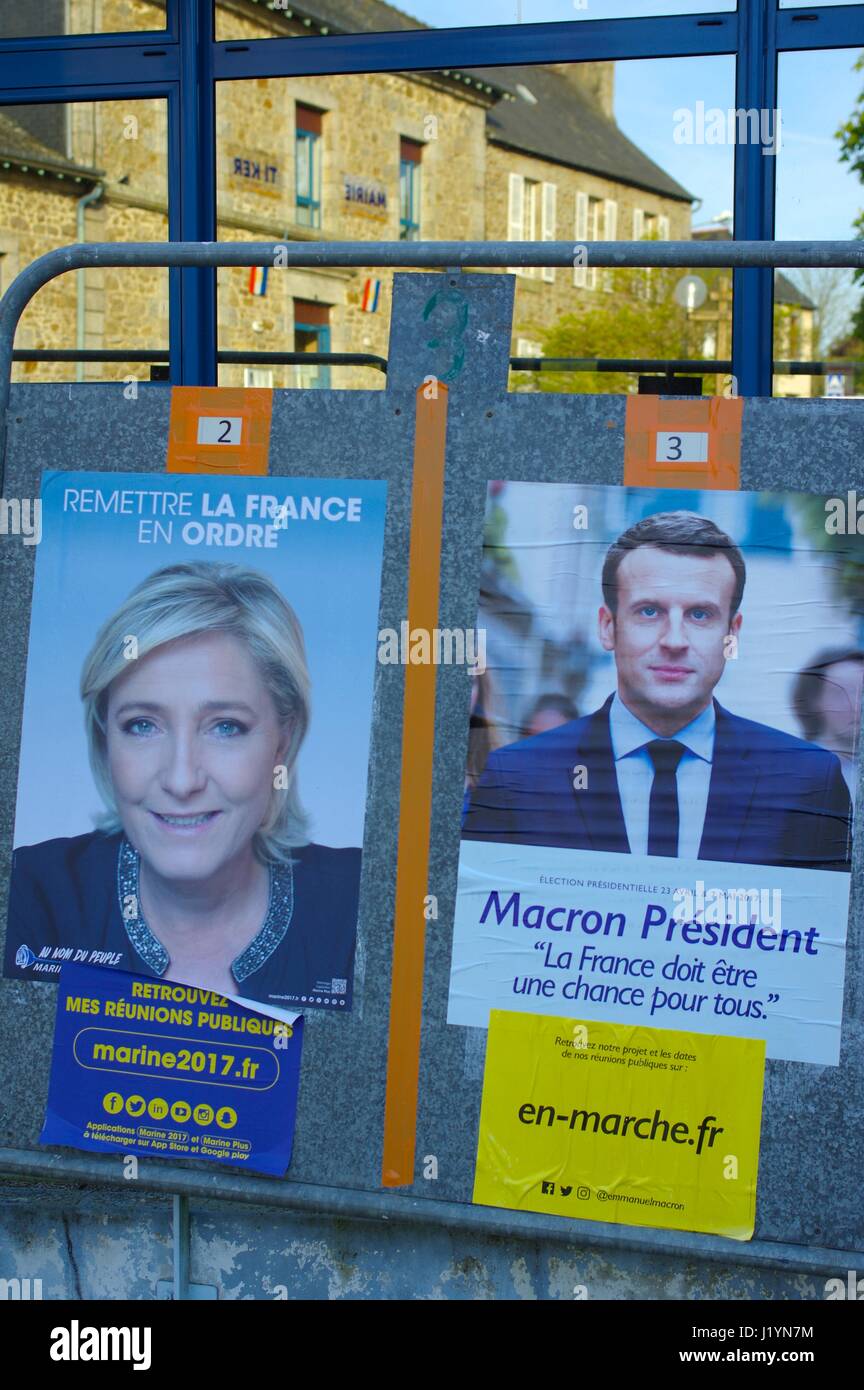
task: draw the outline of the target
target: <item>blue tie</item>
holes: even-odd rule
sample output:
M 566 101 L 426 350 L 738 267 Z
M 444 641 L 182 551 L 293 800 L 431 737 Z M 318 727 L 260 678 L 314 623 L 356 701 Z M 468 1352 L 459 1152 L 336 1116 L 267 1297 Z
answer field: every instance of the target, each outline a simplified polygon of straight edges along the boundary
M 673 739 L 662 740 L 658 739 L 647 744 L 646 748 L 654 767 L 654 776 L 650 793 L 649 812 L 648 854 L 667 857 L 678 857 L 679 811 L 677 784 L 677 768 L 686 750 L 683 744 Z

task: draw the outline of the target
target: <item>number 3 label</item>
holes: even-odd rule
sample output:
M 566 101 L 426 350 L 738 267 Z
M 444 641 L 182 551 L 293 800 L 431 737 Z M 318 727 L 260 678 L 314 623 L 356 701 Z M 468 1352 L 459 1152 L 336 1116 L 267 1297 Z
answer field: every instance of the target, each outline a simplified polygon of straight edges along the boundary
M 708 463 L 708 432 L 682 432 L 678 433 L 657 431 L 656 463 Z
M 208 445 L 218 444 L 240 445 L 242 441 L 242 417 L 231 417 L 199 416 L 198 420 L 197 443 Z

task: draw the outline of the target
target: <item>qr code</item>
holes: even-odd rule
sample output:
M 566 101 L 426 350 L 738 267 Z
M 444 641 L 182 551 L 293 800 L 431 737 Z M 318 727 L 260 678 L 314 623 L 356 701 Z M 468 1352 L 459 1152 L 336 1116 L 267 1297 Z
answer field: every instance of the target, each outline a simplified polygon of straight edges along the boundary
M 345 994 L 347 991 L 347 979 L 341 978 L 332 978 L 332 984 L 331 993 L 335 995 Z

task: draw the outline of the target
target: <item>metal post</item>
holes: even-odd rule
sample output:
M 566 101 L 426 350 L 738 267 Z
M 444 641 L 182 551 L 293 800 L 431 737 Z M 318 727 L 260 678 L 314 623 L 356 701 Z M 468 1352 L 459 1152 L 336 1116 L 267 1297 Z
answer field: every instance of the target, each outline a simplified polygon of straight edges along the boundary
M 174 211 L 171 239 L 212 243 L 216 240 L 215 121 L 215 83 L 213 79 L 214 0 L 184 0 L 177 11 L 181 77 L 178 100 L 169 103 L 169 148 L 173 157 L 174 177 L 169 205 Z M 176 384 L 215 385 L 218 380 L 217 360 L 216 275 L 214 263 L 200 262 L 202 268 L 174 271 L 170 286 L 171 359 L 172 381 Z
M 745 113 L 735 146 L 734 233 L 736 239 L 774 238 L 777 154 L 768 154 L 762 144 L 751 139 L 752 131 L 746 113 L 755 110 L 761 136 L 763 112 L 770 112 L 772 121 L 776 121 L 777 89 L 776 0 L 749 0 L 739 8 L 739 52 L 736 71 L 736 110 Z M 736 269 L 733 274 L 733 322 L 732 355 L 738 394 L 745 396 L 770 396 L 772 391 L 773 327 L 773 270 L 766 268 Z M 776 124 L 772 124 L 775 146 L 779 137 Z

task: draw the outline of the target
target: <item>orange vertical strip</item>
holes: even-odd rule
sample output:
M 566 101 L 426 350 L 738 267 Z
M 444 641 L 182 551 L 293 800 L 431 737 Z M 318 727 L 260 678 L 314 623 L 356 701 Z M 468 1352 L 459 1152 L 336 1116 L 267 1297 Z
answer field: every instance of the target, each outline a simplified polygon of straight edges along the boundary
M 632 396 L 627 399 L 625 433 L 624 486 L 631 486 L 738 490 L 740 486 L 740 453 L 744 398 L 669 399 L 656 396 Z M 702 463 L 685 463 L 658 462 L 656 458 L 657 433 L 679 431 L 706 433 L 708 437 L 708 459 Z
M 428 883 L 437 666 L 432 663 L 405 666 L 399 827 L 382 1174 L 382 1186 L 395 1187 L 413 1184 L 416 1134 L 426 921 L 423 909 Z M 427 385 L 417 389 L 408 584 L 408 631 L 423 630 L 431 635 L 438 618 L 448 392 L 444 384 L 437 382 L 437 399 L 426 399 Z

